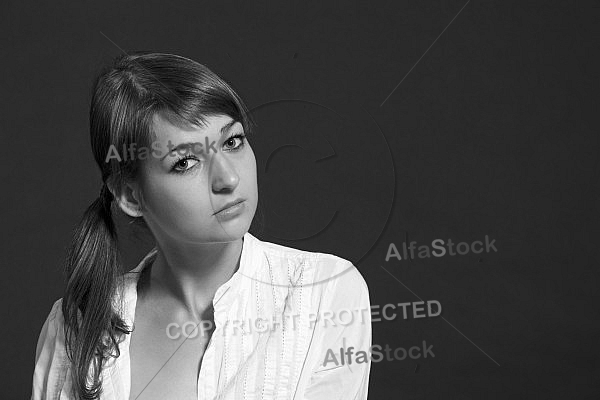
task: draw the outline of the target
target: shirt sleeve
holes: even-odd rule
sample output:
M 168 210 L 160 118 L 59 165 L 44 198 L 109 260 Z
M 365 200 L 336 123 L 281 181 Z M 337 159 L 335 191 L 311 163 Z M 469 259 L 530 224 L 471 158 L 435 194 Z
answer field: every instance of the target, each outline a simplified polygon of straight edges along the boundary
M 31 400 L 48 400 L 57 398 L 64 382 L 64 375 L 62 370 L 65 362 L 64 356 L 63 337 L 61 322 L 62 311 L 61 310 L 62 299 L 58 299 L 54 304 L 42 327 L 36 347 L 35 364 L 34 368 Z
M 367 400 L 371 358 L 370 351 L 372 339 L 370 304 L 369 294 L 367 285 L 360 273 L 349 261 L 344 260 L 343 266 L 345 270 L 332 279 L 325 292 L 317 321 L 316 336 L 318 345 L 316 355 L 313 359 L 313 370 L 303 398 L 305 400 Z

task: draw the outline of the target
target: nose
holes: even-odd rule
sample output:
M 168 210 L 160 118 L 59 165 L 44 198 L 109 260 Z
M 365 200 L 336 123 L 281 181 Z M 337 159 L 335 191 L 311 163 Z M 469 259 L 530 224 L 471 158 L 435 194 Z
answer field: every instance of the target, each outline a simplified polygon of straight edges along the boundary
M 212 157 L 211 162 L 210 176 L 212 184 L 212 190 L 216 193 L 226 191 L 233 191 L 237 186 L 239 182 L 239 176 L 232 162 L 222 153 L 217 153 Z

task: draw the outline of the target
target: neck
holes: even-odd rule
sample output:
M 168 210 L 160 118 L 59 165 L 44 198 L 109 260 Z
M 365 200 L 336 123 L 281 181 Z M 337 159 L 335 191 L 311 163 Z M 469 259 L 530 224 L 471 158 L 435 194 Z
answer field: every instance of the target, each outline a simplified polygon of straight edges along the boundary
M 184 308 L 189 314 L 197 317 L 203 314 L 212 305 L 212 301 L 218 288 L 230 279 L 239 267 L 242 249 L 243 239 L 239 238 L 231 242 L 202 244 L 158 243 L 158 253 L 151 269 L 150 278 L 152 290 L 157 290 L 159 295 L 168 296 L 172 298 Z

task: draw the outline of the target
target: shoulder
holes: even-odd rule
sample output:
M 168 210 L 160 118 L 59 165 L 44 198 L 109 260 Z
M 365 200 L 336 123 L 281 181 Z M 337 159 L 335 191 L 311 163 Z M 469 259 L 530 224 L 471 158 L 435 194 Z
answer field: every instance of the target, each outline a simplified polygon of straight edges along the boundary
M 39 346 L 45 341 L 51 338 L 56 338 L 58 335 L 59 328 L 63 326 L 64 322 L 62 311 L 62 297 L 54 302 L 52 307 L 44 322 L 38 341 L 38 349 L 36 350 L 36 354 L 39 353 Z
M 33 398 L 43 397 L 44 395 L 53 396 L 56 394 L 50 392 L 56 388 L 61 388 L 65 380 L 66 372 L 69 366 L 65 349 L 64 332 L 63 328 L 64 322 L 62 311 L 62 298 L 55 301 L 41 329 L 36 347 L 35 364 L 33 378 Z
M 64 320 L 62 310 L 62 298 L 55 301 L 48 315 L 47 316 L 40 332 L 36 348 L 36 363 L 37 365 L 46 354 L 49 347 L 52 347 L 52 352 L 55 353 L 59 348 L 64 346 L 64 335 L 63 330 Z
M 256 245 L 267 260 L 270 267 L 280 272 L 289 282 L 318 287 L 323 294 L 340 292 L 357 295 L 365 294 L 368 300 L 368 286 L 362 275 L 352 262 L 339 256 L 329 253 L 308 251 L 265 241 L 254 238 L 256 241 Z

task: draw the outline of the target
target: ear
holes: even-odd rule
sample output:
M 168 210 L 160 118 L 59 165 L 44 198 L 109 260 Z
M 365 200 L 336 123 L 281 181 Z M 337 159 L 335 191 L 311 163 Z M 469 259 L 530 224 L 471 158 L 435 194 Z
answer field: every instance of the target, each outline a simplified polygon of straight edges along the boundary
M 137 184 L 128 182 L 123 184 L 121 190 L 113 190 L 113 188 L 109 188 L 113 194 L 115 200 L 123 212 L 128 215 L 135 218 L 143 216 L 143 207 L 141 199 L 141 193 Z

